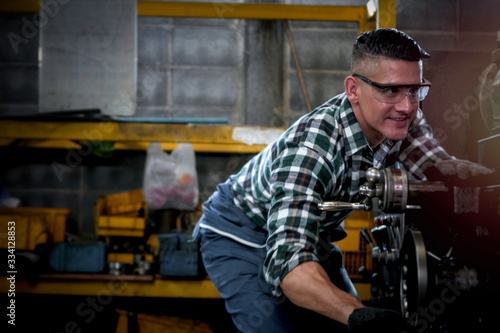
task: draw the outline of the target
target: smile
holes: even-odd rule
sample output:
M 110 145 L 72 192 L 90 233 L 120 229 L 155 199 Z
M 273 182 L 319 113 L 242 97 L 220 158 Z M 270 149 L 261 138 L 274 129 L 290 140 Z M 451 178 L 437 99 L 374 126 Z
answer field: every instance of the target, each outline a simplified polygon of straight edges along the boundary
M 393 126 L 395 126 L 398 128 L 406 128 L 408 124 L 407 119 L 408 121 L 409 117 L 405 117 L 395 118 L 389 117 L 388 119 L 392 122 Z

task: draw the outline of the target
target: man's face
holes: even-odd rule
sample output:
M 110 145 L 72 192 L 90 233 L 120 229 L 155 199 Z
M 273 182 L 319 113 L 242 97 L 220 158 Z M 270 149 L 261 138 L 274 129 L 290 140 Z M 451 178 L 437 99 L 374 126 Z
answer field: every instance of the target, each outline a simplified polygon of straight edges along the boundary
M 354 112 L 363 132 L 369 143 L 373 148 L 386 138 L 396 141 L 406 138 L 409 126 L 414 118 L 418 108 L 418 102 L 412 100 L 407 95 L 400 101 L 396 103 L 385 103 L 374 97 L 374 89 L 378 89 L 358 78 L 354 78 L 356 82 L 358 101 L 353 107 Z M 370 80 L 385 85 L 417 85 L 421 83 L 421 70 L 420 63 L 400 60 L 396 60 L 384 58 L 379 58 L 375 65 L 370 66 L 370 70 L 360 74 L 365 76 Z

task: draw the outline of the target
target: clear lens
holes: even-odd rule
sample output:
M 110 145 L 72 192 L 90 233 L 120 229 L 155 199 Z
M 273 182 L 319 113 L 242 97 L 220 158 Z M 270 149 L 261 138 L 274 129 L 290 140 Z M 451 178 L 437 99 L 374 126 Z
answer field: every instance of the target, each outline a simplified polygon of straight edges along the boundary
M 372 89 L 374 98 L 381 102 L 391 104 L 396 104 L 400 102 L 408 95 L 412 103 L 417 103 L 425 99 L 430 88 L 431 84 L 429 81 L 424 78 L 423 81 L 424 81 L 422 85 L 400 85 L 402 86 L 394 85 L 386 85 L 375 82 L 359 74 L 353 73 L 352 76 L 357 78 L 372 86 Z
M 400 102 L 408 95 L 412 103 L 417 103 L 425 99 L 429 90 L 429 86 L 422 86 L 418 87 L 393 87 L 381 88 L 373 87 L 373 94 L 374 98 L 381 102 L 391 104 L 396 104 Z

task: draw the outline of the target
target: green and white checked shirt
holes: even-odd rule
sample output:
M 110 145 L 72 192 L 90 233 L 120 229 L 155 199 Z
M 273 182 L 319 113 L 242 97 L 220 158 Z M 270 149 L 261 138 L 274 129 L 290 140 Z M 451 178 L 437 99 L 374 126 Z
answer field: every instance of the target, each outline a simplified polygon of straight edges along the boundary
M 351 212 L 323 212 L 318 209 L 318 203 L 324 200 L 356 202 L 363 200 L 359 193 L 359 188 L 365 181 L 365 172 L 369 167 L 382 168 L 392 166 L 396 161 L 400 161 L 414 179 L 424 179 L 423 169 L 426 163 L 434 163 L 440 160 L 451 158 L 432 136 L 431 128 L 425 123 L 423 112 L 419 109 L 405 141 L 396 142 L 386 139 L 373 151 L 368 144 L 355 117 L 349 101 L 344 93 L 335 97 L 301 118 L 286 131 L 282 136 L 247 163 L 238 174 L 232 176 L 234 200 L 236 205 L 246 213 L 251 220 L 268 232 L 267 253 L 264 269 L 266 280 L 273 286 L 277 297 L 282 293 L 278 286 L 286 274 L 299 264 L 308 261 L 319 261 L 321 249 L 320 234 L 336 228 Z

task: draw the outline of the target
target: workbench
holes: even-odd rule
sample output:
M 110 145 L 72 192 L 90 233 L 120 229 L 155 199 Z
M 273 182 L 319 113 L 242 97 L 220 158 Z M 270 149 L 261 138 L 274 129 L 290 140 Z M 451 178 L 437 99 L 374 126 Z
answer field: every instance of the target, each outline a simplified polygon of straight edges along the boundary
M 170 298 L 220 298 L 216 289 L 212 282 L 208 279 L 202 280 L 167 280 L 148 275 L 141 276 L 137 275 L 118 275 L 120 276 L 101 274 L 43 274 L 38 277 L 38 280 L 34 285 L 26 280 L 16 281 L 15 285 L 16 293 L 22 293 L 52 295 L 81 295 L 95 296 L 101 294 L 122 297 L 147 297 Z M 9 282 L 5 277 L 0 278 L 0 293 L 6 293 L 9 289 Z

